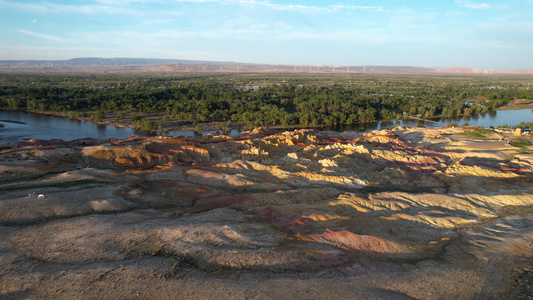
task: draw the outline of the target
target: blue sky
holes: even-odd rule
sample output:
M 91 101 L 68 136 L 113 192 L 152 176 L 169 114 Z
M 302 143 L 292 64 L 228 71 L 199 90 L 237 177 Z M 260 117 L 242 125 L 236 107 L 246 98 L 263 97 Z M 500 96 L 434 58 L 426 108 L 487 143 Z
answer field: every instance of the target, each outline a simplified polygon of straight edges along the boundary
M 377 65 L 443 67 L 461 66 L 488 69 L 533 69 L 533 0 L 425 0 L 340 1 L 262 0 L 95 0 L 76 1 L 0 0 L 0 59 L 66 59 L 78 57 L 131 57 L 164 58 L 280 64 L 317 65 Z

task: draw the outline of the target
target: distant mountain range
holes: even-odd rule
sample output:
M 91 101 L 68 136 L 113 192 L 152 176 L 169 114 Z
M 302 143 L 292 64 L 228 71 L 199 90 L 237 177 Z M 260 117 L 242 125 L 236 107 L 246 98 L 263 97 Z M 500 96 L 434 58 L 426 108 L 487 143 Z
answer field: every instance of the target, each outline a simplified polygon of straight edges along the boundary
M 196 73 L 203 72 L 250 72 L 269 73 L 280 72 L 303 73 L 358 73 L 381 74 L 427 74 L 486 75 L 522 75 L 533 74 L 533 70 L 487 70 L 464 67 L 446 68 L 433 68 L 402 66 L 345 66 L 323 65 L 294 65 L 260 64 L 229 62 L 201 61 L 176 59 L 128 58 L 102 58 L 90 57 L 88 58 L 77 58 L 65 60 L 0 60 L 0 72 L 7 73 L 33 72 L 38 73 L 162 73 L 175 73 L 192 72 Z
M 76 58 L 65 60 L 0 60 L 0 67 L 15 67 L 19 68 L 30 67 L 38 67 L 42 68 L 49 67 L 76 67 L 121 66 L 147 66 L 171 64 L 182 64 L 186 63 L 190 64 L 205 63 L 216 64 L 216 62 L 206 62 L 189 60 L 171 59 L 132 58 L 106 58 L 89 57 L 85 58 Z

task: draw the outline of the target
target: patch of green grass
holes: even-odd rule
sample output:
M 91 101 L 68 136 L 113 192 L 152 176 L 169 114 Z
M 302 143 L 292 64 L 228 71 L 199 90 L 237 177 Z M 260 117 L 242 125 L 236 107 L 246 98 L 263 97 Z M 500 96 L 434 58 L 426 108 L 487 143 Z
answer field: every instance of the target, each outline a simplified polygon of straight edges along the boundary
M 460 135 L 470 136 L 473 137 L 483 138 L 487 137 L 484 135 L 488 134 L 492 134 L 492 130 L 488 129 L 483 129 L 479 128 L 471 131 L 460 133 Z
M 524 149 L 525 149 L 532 144 L 530 141 L 522 139 L 514 139 L 510 141 L 510 145 Z

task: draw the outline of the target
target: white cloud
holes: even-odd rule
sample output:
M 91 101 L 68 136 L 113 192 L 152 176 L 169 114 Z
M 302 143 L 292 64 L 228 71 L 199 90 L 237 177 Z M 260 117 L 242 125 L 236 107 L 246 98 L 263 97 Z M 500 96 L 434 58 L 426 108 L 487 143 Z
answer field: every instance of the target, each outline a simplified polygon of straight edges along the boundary
M 357 10 L 376 11 L 383 11 L 383 8 L 380 6 L 359 6 L 349 5 L 339 4 L 335 4 L 329 6 L 330 11 L 345 10 Z
M 345 5 L 341 3 L 324 6 L 295 5 L 293 4 L 277 4 L 266 1 L 240 0 L 235 1 L 228 1 L 232 2 L 244 4 L 258 5 L 266 7 L 274 10 L 283 11 L 294 11 L 304 13 L 309 13 L 332 12 L 342 10 L 356 10 L 377 11 L 381 11 L 384 9 L 380 6 L 365 6 Z M 184 0 L 189 1 L 191 0 Z M 192 0 L 197 1 L 199 0 Z
M 273 10 L 284 11 L 311 12 L 330 12 L 340 10 L 356 10 L 379 11 L 384 9 L 380 6 L 368 6 L 346 5 L 341 3 L 324 6 L 301 5 L 297 4 L 284 4 L 274 3 L 270 1 L 242 0 L 174 0 L 175 3 L 190 3 L 194 4 L 211 3 L 217 3 L 227 5 L 262 6 Z M 123 5 L 135 3 L 162 3 L 158 0 L 98 0 L 95 2 L 107 5 Z
M 21 29 L 20 29 L 16 31 L 18 32 L 27 35 L 37 37 L 43 39 L 59 42 L 66 43 L 70 43 L 74 41 L 70 39 L 67 39 L 52 35 L 39 33 Z
M 379 12 L 383 11 L 383 6 L 368 6 L 348 5 L 341 3 L 322 5 L 315 5 L 275 3 L 268 0 L 175 0 L 171 1 L 157 0 L 95 0 L 81 4 L 74 2 L 66 4 L 53 1 L 36 1 L 20 2 L 0 0 L 0 5 L 19 11 L 27 13 L 54 15 L 72 15 L 77 14 L 98 17 L 105 15 L 117 15 L 123 17 L 129 17 L 141 19 L 168 19 L 183 15 L 183 11 L 187 11 L 191 14 L 197 14 L 201 13 L 216 14 L 217 19 L 231 16 L 236 9 L 252 9 L 255 13 L 262 14 L 266 12 L 283 12 L 315 15 L 320 14 L 348 11 L 358 11 Z M 186 7 L 182 7 L 186 4 L 190 4 Z
M 471 3 L 470 1 L 466 0 L 456 0 L 455 2 L 463 7 L 473 9 L 487 9 L 491 8 L 491 5 L 486 3 Z
M 490 4 L 484 3 L 466 3 L 468 4 L 464 4 L 463 7 L 474 9 L 486 9 L 490 8 Z
M 95 3 L 98 3 L 106 5 L 126 5 L 138 3 L 149 2 L 162 2 L 160 1 L 156 1 L 138 0 L 95 0 Z
M 20 11 L 28 13 L 55 14 L 68 14 L 66 15 L 75 14 L 95 15 L 110 14 L 144 15 L 146 12 L 139 10 L 135 10 L 124 7 L 120 7 L 101 3 L 93 4 L 75 5 L 46 2 L 28 2 L 24 3 L 18 2 L 12 2 L 0 1 L 1 5 Z

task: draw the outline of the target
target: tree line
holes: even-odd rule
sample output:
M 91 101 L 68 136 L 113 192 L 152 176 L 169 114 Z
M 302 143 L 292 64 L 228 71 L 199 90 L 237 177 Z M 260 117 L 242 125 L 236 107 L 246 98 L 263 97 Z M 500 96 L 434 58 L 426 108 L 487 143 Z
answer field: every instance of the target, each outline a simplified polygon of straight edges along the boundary
M 529 91 L 520 80 L 503 79 L 499 81 L 462 77 L 413 77 L 384 75 L 340 77 L 336 78 L 298 76 L 289 78 L 281 75 L 262 75 L 177 77 L 148 77 L 127 75 L 0 75 L 0 109 L 24 109 L 44 112 L 51 111 L 74 117 L 86 116 L 88 111 L 96 118 L 102 118 L 102 113 L 117 112 L 123 117 L 127 114 L 160 113 L 168 120 L 200 123 L 213 121 L 238 123 L 250 126 L 275 125 L 288 126 L 335 125 L 396 119 L 409 115 L 425 118 L 463 116 L 488 112 L 515 99 L 533 99 L 533 91 Z M 131 120 L 143 127 L 153 127 L 158 125 L 138 120 Z

